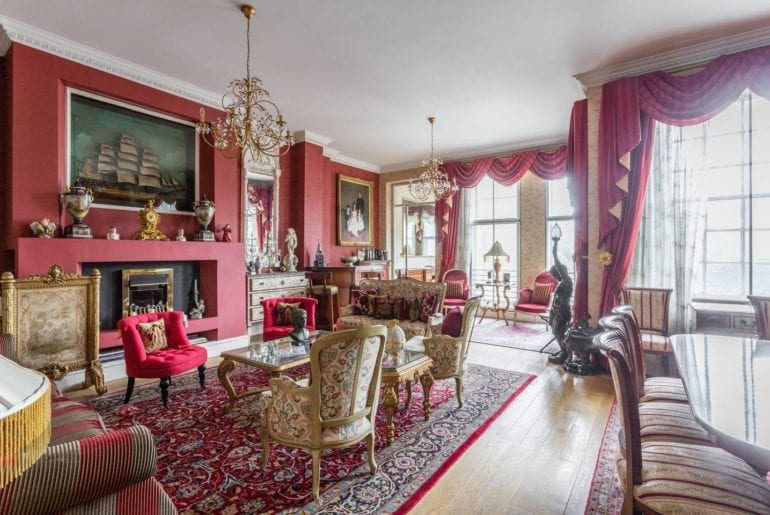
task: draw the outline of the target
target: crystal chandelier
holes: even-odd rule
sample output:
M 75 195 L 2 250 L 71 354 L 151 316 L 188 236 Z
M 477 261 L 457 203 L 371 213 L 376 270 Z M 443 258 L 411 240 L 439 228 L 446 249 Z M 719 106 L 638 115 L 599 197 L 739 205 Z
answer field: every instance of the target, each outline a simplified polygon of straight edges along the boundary
M 437 200 L 445 198 L 459 189 L 454 180 L 450 181 L 447 175 L 442 168 L 443 160 L 439 157 L 434 156 L 434 143 L 433 130 L 435 117 L 429 117 L 428 120 L 431 125 L 431 146 L 430 155 L 422 161 L 422 165 L 420 169 L 420 175 L 417 182 L 410 181 L 409 187 L 410 195 L 420 201 L 425 201 L 433 197 Z
M 284 154 L 294 142 L 291 132 L 287 129 L 285 121 L 277 106 L 270 98 L 268 91 L 263 88 L 261 80 L 257 77 L 252 77 L 250 73 L 250 22 L 256 11 L 251 5 L 241 5 L 240 9 L 247 20 L 246 40 L 247 46 L 245 78 L 231 81 L 222 99 L 222 104 L 225 115 L 224 121 L 219 118 L 214 122 L 206 122 L 204 108 L 200 108 L 200 120 L 197 124 L 196 130 L 207 144 L 220 151 L 228 157 L 236 157 L 248 149 L 255 160 L 261 154 L 274 157 Z

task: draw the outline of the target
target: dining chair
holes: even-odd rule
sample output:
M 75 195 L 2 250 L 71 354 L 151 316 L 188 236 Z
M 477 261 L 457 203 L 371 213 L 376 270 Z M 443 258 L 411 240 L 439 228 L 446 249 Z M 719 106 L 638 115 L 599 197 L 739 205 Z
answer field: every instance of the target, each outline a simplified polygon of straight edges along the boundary
M 335 327 L 336 321 L 339 317 L 339 287 L 333 284 L 333 274 L 329 272 L 314 271 L 309 273 L 309 281 L 308 294 L 319 302 L 316 308 L 316 318 L 315 325 L 316 329 L 321 329 L 329 331 L 333 331 Z
M 376 416 L 379 398 L 382 361 L 387 333 L 385 326 L 377 325 L 327 334 L 315 341 L 310 350 L 311 375 L 309 386 L 304 386 L 285 375 L 270 380 L 270 392 L 264 393 L 267 403 L 262 421 L 261 438 L 263 448 L 262 471 L 266 470 L 269 460 L 271 440 L 284 445 L 309 451 L 312 457 L 312 493 L 314 501 L 320 495 L 320 454 L 325 449 L 348 447 L 366 438 L 369 471 L 374 474 L 377 468 L 374 453 Z
M 632 370 L 623 346 L 621 332 L 614 330 L 607 330 L 595 337 L 595 343 L 609 360 L 621 421 L 619 437 L 623 444 L 617 466 L 617 471 L 624 497 L 621 513 L 628 514 L 637 512 L 650 513 L 770 513 L 770 485 L 744 461 L 719 448 L 684 443 L 649 440 L 643 442 L 640 433 L 640 405 L 637 401 Z
M 757 334 L 760 339 L 768 339 L 770 332 L 770 297 L 767 297 L 750 295 L 748 298 L 753 308 L 755 315 Z
M 628 364 L 629 372 L 632 376 L 632 391 L 637 400 L 640 422 L 640 437 L 643 442 L 653 440 L 686 443 L 707 446 L 713 445 L 712 439 L 695 418 L 691 408 L 687 402 L 671 402 L 660 400 L 648 400 L 644 402 L 640 401 L 640 387 L 634 361 L 632 357 L 630 339 L 621 315 L 608 315 L 599 320 L 599 325 L 606 331 L 618 332 L 620 349 L 623 353 Z
M 662 361 L 665 369 L 664 374 L 671 376 L 677 374 L 672 349 L 668 338 L 669 312 L 669 306 L 672 290 L 663 288 L 624 287 L 621 293 L 622 303 L 633 307 L 639 331 L 643 353 L 658 356 Z

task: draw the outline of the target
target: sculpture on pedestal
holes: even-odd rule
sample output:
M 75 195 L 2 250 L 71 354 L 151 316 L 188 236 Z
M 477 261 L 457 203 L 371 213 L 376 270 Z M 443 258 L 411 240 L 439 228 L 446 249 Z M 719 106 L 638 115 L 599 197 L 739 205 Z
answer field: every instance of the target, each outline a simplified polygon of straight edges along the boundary
M 291 310 L 291 321 L 293 328 L 289 336 L 294 342 L 306 342 L 309 338 L 309 332 L 307 328 L 307 311 L 301 308 Z
M 551 363 L 563 363 L 568 355 L 566 344 L 566 333 L 571 321 L 572 315 L 570 301 L 573 290 L 573 284 L 566 267 L 558 258 L 558 242 L 562 235 L 559 225 L 555 224 L 551 232 L 551 237 L 553 241 L 552 252 L 555 263 L 550 270 L 551 274 L 559 283 L 554 293 L 554 297 L 549 315 L 549 323 L 553 334 L 559 344 L 560 350 L 548 356 Z
M 285 241 L 287 249 L 287 255 L 284 257 L 283 262 L 287 272 L 295 272 L 297 271 L 296 267 L 298 263 L 298 259 L 295 254 L 295 250 L 297 246 L 297 236 L 294 228 L 289 227 L 287 230 Z

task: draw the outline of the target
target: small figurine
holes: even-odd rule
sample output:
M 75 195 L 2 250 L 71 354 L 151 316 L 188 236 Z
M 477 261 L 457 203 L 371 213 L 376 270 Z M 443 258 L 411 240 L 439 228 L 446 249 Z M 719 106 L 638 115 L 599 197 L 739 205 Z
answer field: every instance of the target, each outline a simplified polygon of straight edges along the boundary
M 222 229 L 223 233 L 222 238 L 222 242 L 231 242 L 232 238 L 231 233 L 232 233 L 232 229 L 229 223 L 226 223 Z
M 319 239 L 317 246 L 317 248 L 314 261 L 314 267 L 324 267 L 325 265 L 325 258 L 322 250 L 321 248 L 320 241 Z
M 53 238 L 56 230 L 56 225 L 47 218 L 43 218 L 43 219 L 39 221 L 35 221 L 30 224 L 30 228 L 33 232 L 34 235 L 40 238 Z
M 120 235 L 117 231 L 117 229 L 113 226 L 111 226 L 107 232 L 106 235 L 106 239 L 111 240 L 118 240 L 120 239 Z
M 297 236 L 294 228 L 287 228 L 287 234 L 285 238 L 285 241 L 287 249 L 287 254 L 284 258 L 283 261 L 286 271 L 291 272 L 295 272 L 297 271 L 296 267 L 298 263 L 298 259 L 294 253 L 297 246 Z
M 176 235 L 175 240 L 181 242 L 187 241 L 186 236 L 185 238 L 184 228 L 182 227 L 178 227 Z
M 306 327 L 307 323 L 307 311 L 300 308 L 291 310 L 291 320 L 293 327 L 293 329 L 289 336 L 294 342 L 304 342 L 308 340 L 309 336 L 309 332 Z
M 189 319 L 202 319 L 205 311 L 205 304 L 204 299 L 200 298 L 198 289 L 197 284 L 197 279 L 195 279 L 193 289 L 191 302 L 192 306 L 189 312 Z

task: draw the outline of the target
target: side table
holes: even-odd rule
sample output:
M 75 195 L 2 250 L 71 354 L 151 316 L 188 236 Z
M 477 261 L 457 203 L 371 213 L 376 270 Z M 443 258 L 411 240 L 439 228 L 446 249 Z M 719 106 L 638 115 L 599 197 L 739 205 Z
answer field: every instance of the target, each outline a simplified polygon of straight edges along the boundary
M 478 283 L 475 286 L 481 290 L 480 296 L 485 297 L 485 288 L 488 287 L 492 288 L 493 303 L 481 305 L 482 315 L 479 323 L 483 321 L 488 311 L 494 312 L 497 316 L 497 320 L 500 320 L 501 315 L 507 326 L 509 321 L 506 317 L 506 313 L 510 307 L 510 300 L 508 293 L 510 287 L 510 283 L 492 282 Z M 502 305 L 502 300 L 505 300 L 505 306 Z

